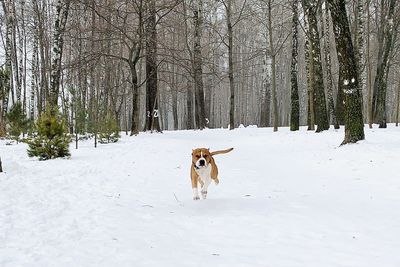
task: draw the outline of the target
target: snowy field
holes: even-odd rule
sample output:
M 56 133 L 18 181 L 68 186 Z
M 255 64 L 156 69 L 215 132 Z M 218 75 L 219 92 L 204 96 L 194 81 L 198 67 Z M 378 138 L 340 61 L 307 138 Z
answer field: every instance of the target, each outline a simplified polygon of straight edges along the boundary
M 162 134 L 141 134 L 137 137 L 123 137 L 120 142 L 93 148 L 92 141 L 81 142 L 78 151 L 71 145 L 72 158 L 40 162 L 27 156 L 25 144 L 6 146 L 4 141 L 0 141 L 0 153 L 5 173 L 0 174 L 0 267 L 32 266 L 37 267 L 84 267 L 197 266 L 334 267 L 343 266 L 372 267 L 400 267 L 400 129 L 390 125 L 388 129 L 366 129 L 367 140 L 354 145 L 338 146 L 343 139 L 343 130 L 319 133 L 307 132 L 304 128 L 294 133 L 283 127 L 276 134 L 270 129 L 248 128 L 244 129 L 166 132 Z M 215 156 L 220 172 L 220 184 L 210 186 L 207 200 L 193 201 L 189 173 L 191 161 L 191 149 L 196 147 L 209 147 L 213 150 L 235 147 L 232 153 Z

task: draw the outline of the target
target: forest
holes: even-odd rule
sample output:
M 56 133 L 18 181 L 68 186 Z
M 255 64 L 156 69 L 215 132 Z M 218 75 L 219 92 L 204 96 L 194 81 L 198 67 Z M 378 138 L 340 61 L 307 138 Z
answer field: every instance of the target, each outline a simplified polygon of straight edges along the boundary
M 400 267 L 400 179 L 398 164 L 400 149 L 400 26 L 400 1 L 392 0 L 0 0 L 0 267 L 83 267 L 202 267 Z
M 62 123 L 60 127 L 72 134 L 97 136 L 101 134 L 108 136 L 123 131 L 127 134 L 136 135 L 142 131 L 153 131 L 214 128 L 235 128 L 242 126 L 273 127 L 273 132 L 285 125 L 296 131 L 302 124 L 317 132 L 345 125 L 359 133 L 345 139 L 344 143 L 364 139 L 363 124 L 376 125 L 384 129 L 389 122 L 398 123 L 400 96 L 399 42 L 400 4 L 396 0 L 340 1 L 314 0 L 197 0 L 2 0 L 0 23 L 2 46 L 0 53 L 0 136 L 16 136 L 37 131 L 40 119 L 47 110 Z

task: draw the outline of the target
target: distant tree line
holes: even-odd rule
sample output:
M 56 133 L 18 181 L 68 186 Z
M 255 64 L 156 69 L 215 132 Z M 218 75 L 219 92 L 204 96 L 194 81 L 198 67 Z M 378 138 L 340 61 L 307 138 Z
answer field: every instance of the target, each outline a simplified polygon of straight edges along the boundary
M 16 124 L 25 134 L 29 125 L 35 125 L 46 111 L 64 121 L 69 132 L 77 135 L 90 133 L 97 137 L 102 133 L 109 132 L 107 139 L 120 130 L 134 136 L 142 131 L 153 131 L 228 127 L 232 130 L 240 125 L 272 126 L 275 132 L 282 126 L 290 126 L 290 130 L 298 130 L 302 124 L 317 132 L 346 125 L 345 143 L 363 139 L 363 123 L 385 128 L 388 122 L 398 122 L 400 93 L 399 42 L 400 4 L 394 0 L 347 1 L 337 0 L 146 0 L 1 0 L 0 26 L 2 43 L 0 55 L 0 137 L 15 131 Z M 23 124 L 13 123 L 13 117 L 16 122 L 26 120 Z M 351 129 L 358 133 L 347 133 Z

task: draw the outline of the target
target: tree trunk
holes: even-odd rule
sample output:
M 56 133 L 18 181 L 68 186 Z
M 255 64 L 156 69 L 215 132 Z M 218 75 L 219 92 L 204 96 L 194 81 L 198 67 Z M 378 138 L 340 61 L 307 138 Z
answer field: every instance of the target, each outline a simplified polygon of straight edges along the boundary
M 2 162 L 0 157 L 0 173 L 3 172 L 2 166 Z
M 297 73 L 298 65 L 297 67 L 298 59 L 298 28 L 297 30 L 298 22 L 298 0 L 292 0 L 292 10 L 293 14 L 292 21 L 292 49 L 291 72 L 291 107 L 290 126 L 290 130 L 293 131 L 299 130 L 299 122 L 300 116 L 299 103 L 298 84 L 297 77 Z
M 1 118 L 0 118 L 2 122 L 0 126 L 0 136 L 6 133 L 5 125 L 6 126 L 5 120 L 5 116 L 8 110 L 9 98 L 10 92 L 13 91 L 12 84 L 13 71 L 12 66 L 12 31 L 13 19 L 11 11 L 10 13 L 11 5 L 11 1 L 7 0 L 3 0 L 2 3 L 4 13 L 6 17 L 6 23 L 5 46 L 5 65 L 3 71 L 3 90 L 2 109 L 0 112 Z
M 54 55 L 52 64 L 51 83 L 50 99 L 49 103 L 53 113 L 58 107 L 58 98 L 60 85 L 61 73 L 61 64 L 63 49 L 63 42 L 64 44 L 63 34 L 64 34 L 67 21 L 70 3 L 70 0 L 58 0 L 56 8 L 57 11 L 56 15 L 56 19 L 54 27 L 54 38 L 53 49 Z
M 171 88 L 172 92 L 172 111 L 174 123 L 174 130 L 178 130 L 178 94 L 176 86 L 176 85 L 175 81 L 173 84 L 173 88 Z M 174 73 L 171 75 L 175 76 L 176 74 Z
M 396 127 L 398 126 L 399 120 L 400 104 L 400 81 L 398 82 L 397 95 L 397 103 L 396 107 L 397 105 L 396 112 Z
M 192 129 L 194 128 L 193 121 L 193 96 L 192 87 L 189 81 L 188 80 L 187 93 L 187 118 L 186 125 L 187 129 Z
M 151 116 L 146 116 L 145 130 L 150 131 L 157 130 L 155 131 L 161 132 L 160 124 L 159 119 L 158 102 L 158 98 L 157 96 L 158 92 L 157 57 L 157 42 L 156 19 L 156 0 L 150 0 L 146 2 L 148 3 L 147 12 L 148 14 L 146 22 L 146 113 Z
M 357 66 L 357 70 L 359 74 L 359 82 L 362 92 L 364 91 L 365 83 L 365 66 L 364 61 L 365 63 L 364 42 L 364 6 L 363 2 L 366 0 L 357 0 L 355 10 L 355 33 L 354 42 L 355 54 Z
M 322 30 L 322 32 L 324 36 L 324 51 L 326 67 L 327 83 L 327 88 L 328 108 L 330 116 L 330 121 L 334 126 L 335 129 L 339 129 L 339 125 L 336 117 L 336 113 L 333 96 L 333 84 L 331 60 L 330 47 L 330 27 L 329 10 L 326 6 L 325 9 L 325 35 Z
M 314 131 L 315 129 L 315 112 L 314 105 L 315 101 L 314 92 L 314 88 L 312 76 L 314 71 L 314 64 L 312 59 L 311 61 L 312 42 L 311 44 L 310 40 L 308 33 L 306 36 L 305 51 L 305 58 L 307 77 L 307 97 L 308 95 L 307 102 L 307 117 L 308 131 Z M 306 25 L 308 26 L 307 20 L 305 20 Z M 306 27 L 307 31 L 309 31 L 309 27 Z
M 271 76 L 270 71 L 271 73 L 271 60 L 267 54 L 266 53 L 265 74 L 263 86 L 263 89 L 261 93 L 262 94 L 261 99 L 260 124 L 261 127 L 269 127 L 270 125 L 270 120 L 271 114 L 270 115 L 271 92 L 271 88 L 270 90 L 271 85 L 270 76 Z
M 346 9 L 345 0 L 328 0 L 330 7 L 334 30 L 337 51 L 338 56 L 340 77 L 339 83 L 343 85 L 343 90 L 345 94 L 345 137 L 342 144 L 353 143 L 364 139 L 364 135 L 362 111 L 362 97 L 359 82 L 355 53 L 352 43 L 348 19 Z
M 379 128 L 387 128 L 386 119 L 386 105 L 387 83 L 387 78 L 389 70 L 389 56 L 391 52 L 392 48 L 393 30 L 393 15 L 395 7 L 396 0 L 390 0 L 390 3 L 387 17 L 383 18 L 384 15 L 382 15 L 381 20 L 381 34 L 378 38 L 380 44 L 378 54 L 378 63 L 376 75 L 375 77 L 373 99 L 373 121 L 379 124 Z M 382 9 L 381 12 L 385 12 Z
M 235 127 L 235 94 L 234 75 L 233 52 L 233 27 L 231 22 L 232 16 L 231 18 L 232 6 L 232 0 L 227 0 L 226 13 L 227 26 L 228 38 L 228 69 L 229 67 L 228 74 L 229 80 L 230 96 L 230 100 L 229 119 L 229 127 L 232 131 Z
M 203 83 L 202 56 L 201 52 L 202 20 L 201 15 L 202 5 L 202 1 L 199 1 L 198 6 L 194 10 L 194 38 L 193 59 L 194 79 L 196 98 L 196 109 L 197 113 L 196 115 L 198 123 L 197 126 L 200 130 L 205 128 L 205 109 L 204 88 Z
M 276 85 L 276 52 L 274 48 L 273 40 L 272 23 L 272 9 L 271 0 L 268 0 L 268 8 L 267 6 L 268 12 L 268 19 L 269 37 L 269 41 L 271 56 L 271 62 L 272 94 L 273 116 L 274 120 L 273 121 L 273 132 L 278 131 L 279 121 L 279 117 L 277 100 Z
M 370 56 L 370 9 L 370 1 L 367 1 L 367 7 L 366 5 L 367 13 L 367 22 L 366 53 L 367 53 L 366 57 L 367 63 L 366 61 L 367 67 L 367 86 L 368 90 L 367 101 L 367 112 L 369 128 L 372 128 L 373 119 L 372 96 L 372 66 Z
M 323 73 L 321 60 L 320 43 L 316 13 L 320 7 L 316 0 L 302 0 L 308 22 L 309 28 L 308 34 L 309 36 L 310 44 L 312 48 L 310 52 L 311 61 L 312 61 L 313 70 L 310 77 L 312 81 L 313 88 L 315 99 L 315 121 L 317 125 L 317 129 L 316 132 L 320 132 L 329 129 L 329 124 L 327 112 L 326 107 L 326 103 L 323 80 Z
M 130 64 L 131 77 L 131 81 L 132 101 L 132 107 L 131 128 L 131 136 L 139 134 L 139 107 L 140 109 L 139 102 L 139 95 L 138 80 L 136 68 L 136 63 L 132 64 Z

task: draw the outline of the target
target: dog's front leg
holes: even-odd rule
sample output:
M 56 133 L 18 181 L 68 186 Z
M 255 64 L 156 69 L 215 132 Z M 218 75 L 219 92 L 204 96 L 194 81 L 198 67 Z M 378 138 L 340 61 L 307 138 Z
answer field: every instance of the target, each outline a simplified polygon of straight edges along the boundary
M 201 190 L 202 198 L 205 199 L 206 199 L 207 195 L 208 186 L 210 185 L 211 179 L 205 179 L 204 184 L 202 186 Z
M 200 198 L 198 192 L 198 187 L 197 189 L 198 183 L 198 177 L 192 175 L 191 179 L 193 192 L 193 199 L 195 200 L 199 200 Z
M 200 197 L 199 196 L 197 187 L 194 187 L 193 190 L 193 200 L 200 200 Z

